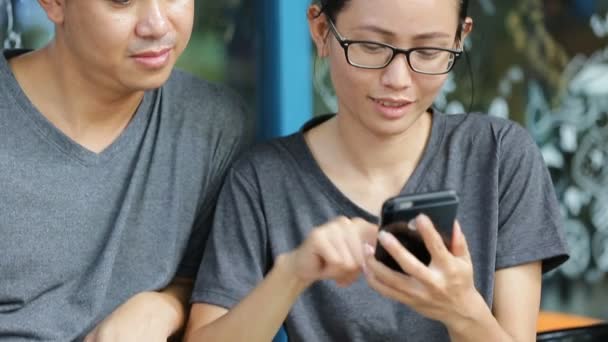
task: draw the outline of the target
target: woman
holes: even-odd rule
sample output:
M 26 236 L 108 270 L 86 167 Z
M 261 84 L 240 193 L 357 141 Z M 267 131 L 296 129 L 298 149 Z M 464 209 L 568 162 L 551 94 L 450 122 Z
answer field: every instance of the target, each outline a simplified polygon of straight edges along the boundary
M 216 217 L 193 296 L 193 305 L 187 336 L 187 341 L 270 341 L 283 322 L 291 341 L 533 341 L 540 299 L 542 272 L 553 268 L 568 258 L 559 228 L 559 213 L 550 179 L 537 148 L 525 130 L 511 122 L 476 114 L 445 116 L 430 107 L 462 50 L 463 41 L 473 28 L 465 0 L 325 0 L 308 8 L 310 31 L 320 57 L 328 59 L 339 104 L 338 114 L 315 118 L 295 134 L 260 145 L 239 161 L 226 181 L 217 209 Z M 445 246 L 429 219 L 421 215 L 414 222 L 432 256 L 431 264 L 424 266 L 389 234 L 377 232 L 378 213 L 385 199 L 398 194 L 418 193 L 454 188 L 461 200 L 450 249 Z M 408 275 L 393 271 L 373 258 L 375 243 L 381 243 Z

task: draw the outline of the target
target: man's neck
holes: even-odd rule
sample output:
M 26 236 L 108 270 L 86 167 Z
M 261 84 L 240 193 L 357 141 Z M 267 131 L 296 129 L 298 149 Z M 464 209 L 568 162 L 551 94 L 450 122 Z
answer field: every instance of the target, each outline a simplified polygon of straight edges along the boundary
M 25 93 L 37 109 L 62 132 L 89 150 L 99 152 L 112 143 L 128 125 L 144 95 L 144 91 L 127 91 L 115 85 L 103 84 L 98 80 L 87 78 L 85 73 L 80 71 L 78 61 L 71 61 L 69 55 L 63 52 L 68 50 L 52 44 L 45 48 L 11 59 L 10 64 L 17 80 Z

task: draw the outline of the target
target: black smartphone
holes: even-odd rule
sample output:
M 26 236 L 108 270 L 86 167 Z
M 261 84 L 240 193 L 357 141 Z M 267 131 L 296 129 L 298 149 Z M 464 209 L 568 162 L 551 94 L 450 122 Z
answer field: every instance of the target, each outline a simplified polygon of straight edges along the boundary
M 459 200 L 457 194 L 452 190 L 441 191 L 409 195 L 400 195 L 389 199 L 384 202 L 381 213 L 380 229 L 392 233 L 404 247 L 426 265 L 430 263 L 431 257 L 420 234 L 414 229 L 408 225 L 409 221 L 421 214 L 428 216 L 442 237 L 445 244 L 450 248 L 454 222 L 456 217 Z M 375 257 L 393 270 L 404 272 L 388 252 L 378 243 L 376 248 Z

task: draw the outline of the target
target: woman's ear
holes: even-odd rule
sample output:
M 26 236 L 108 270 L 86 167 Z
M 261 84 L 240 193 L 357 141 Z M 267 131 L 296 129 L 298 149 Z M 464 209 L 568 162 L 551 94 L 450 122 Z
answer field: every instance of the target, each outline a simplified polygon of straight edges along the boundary
M 311 37 L 316 47 L 317 53 L 319 57 L 325 57 L 329 55 L 328 38 L 329 28 L 326 16 L 322 13 L 320 7 L 316 5 L 312 5 L 308 8 L 307 15 Z
M 473 19 L 470 17 L 466 17 L 466 18 L 463 23 L 461 36 L 460 43 L 460 48 L 463 49 L 464 47 L 464 42 L 467 36 L 472 32 L 474 25 Z
M 64 20 L 65 0 L 38 0 L 40 5 L 46 13 L 48 17 L 55 25 L 62 24 Z

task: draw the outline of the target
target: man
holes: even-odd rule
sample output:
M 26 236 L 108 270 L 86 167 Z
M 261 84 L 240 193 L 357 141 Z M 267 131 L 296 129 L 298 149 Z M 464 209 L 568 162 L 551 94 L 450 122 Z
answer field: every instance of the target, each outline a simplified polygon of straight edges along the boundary
M 193 25 L 194 0 L 38 0 L 55 26 L 55 37 L 46 47 L 33 52 L 5 51 L 0 62 L 0 341 L 165 341 L 183 328 L 192 280 L 198 268 L 217 194 L 226 169 L 251 132 L 242 105 L 223 89 L 173 70 L 176 60 L 188 43 Z

